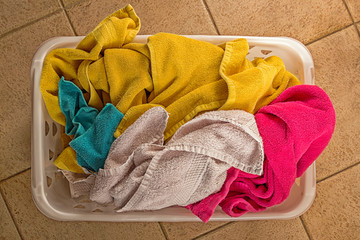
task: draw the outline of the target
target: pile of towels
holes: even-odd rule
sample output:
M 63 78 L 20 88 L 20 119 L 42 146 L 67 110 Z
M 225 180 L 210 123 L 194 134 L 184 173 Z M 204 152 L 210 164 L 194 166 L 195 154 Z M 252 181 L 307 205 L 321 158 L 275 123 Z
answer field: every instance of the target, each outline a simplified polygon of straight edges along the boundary
M 146 44 L 132 43 L 140 28 L 140 21 L 131 6 L 127 6 L 106 18 L 73 49 L 56 49 L 50 52 L 45 59 L 41 78 L 40 87 L 47 110 L 53 119 L 66 127 L 62 137 L 64 149 L 54 162 L 69 182 L 72 197 L 88 196 L 91 200 L 101 204 L 114 204 L 120 212 L 128 211 L 155 210 L 176 205 L 188 208 L 203 221 L 207 223 L 218 204 L 229 216 L 239 216 L 249 211 L 261 211 L 284 201 L 288 196 L 292 185 L 322 152 L 330 140 L 335 124 L 335 112 L 329 97 L 319 87 L 301 84 L 295 76 L 285 69 L 285 65 L 279 57 L 260 58 L 250 61 L 246 58 L 249 48 L 246 39 L 239 39 L 219 45 L 215 45 L 173 34 L 159 33 L 149 37 Z

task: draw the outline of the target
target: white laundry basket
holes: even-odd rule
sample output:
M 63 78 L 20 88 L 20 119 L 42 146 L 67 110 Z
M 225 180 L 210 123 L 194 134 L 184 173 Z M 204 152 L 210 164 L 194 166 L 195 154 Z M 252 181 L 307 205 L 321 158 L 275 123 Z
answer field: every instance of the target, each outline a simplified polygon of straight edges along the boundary
M 34 56 L 31 69 L 32 87 L 32 128 L 31 147 L 32 151 L 31 168 L 32 196 L 37 207 L 43 214 L 52 219 L 64 221 L 109 221 L 113 222 L 166 221 L 170 222 L 201 221 L 187 209 L 180 207 L 170 207 L 162 210 L 152 211 L 117 213 L 114 205 L 102 206 L 83 198 L 77 199 L 71 199 L 68 182 L 58 171 L 53 162 L 62 151 L 61 132 L 63 131 L 62 127 L 51 119 L 46 109 L 40 90 L 40 80 L 44 58 L 52 50 L 58 48 L 74 48 L 84 37 L 55 37 L 43 43 Z M 266 57 L 274 55 L 281 57 L 286 65 L 286 69 L 296 75 L 303 84 L 314 84 L 314 67 L 311 55 L 305 46 L 296 40 L 283 37 L 253 37 L 231 36 L 207 36 L 193 35 L 188 37 L 213 43 L 219 44 L 239 38 L 247 38 L 250 48 L 248 57 L 251 61 L 254 57 Z M 307 170 L 301 178 L 297 179 L 291 190 L 289 197 L 281 204 L 267 209 L 266 211 L 246 214 L 237 218 L 233 218 L 227 215 L 218 207 L 210 220 L 215 221 L 259 220 L 270 219 L 291 219 L 304 213 L 311 205 L 315 196 L 316 181 L 315 174 L 315 162 Z M 135 38 L 135 42 L 145 43 L 148 36 L 142 35 Z

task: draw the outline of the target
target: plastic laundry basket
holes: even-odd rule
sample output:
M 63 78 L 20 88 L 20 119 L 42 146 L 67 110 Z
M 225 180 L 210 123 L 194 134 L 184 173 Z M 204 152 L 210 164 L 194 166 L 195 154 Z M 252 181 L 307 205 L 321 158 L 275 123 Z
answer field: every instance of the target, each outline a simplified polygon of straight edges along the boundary
M 110 221 L 114 222 L 149 221 L 201 221 L 188 210 L 181 207 L 170 207 L 165 209 L 154 211 L 133 212 L 117 213 L 114 205 L 102 206 L 85 198 L 71 199 L 68 182 L 57 169 L 52 162 L 62 152 L 61 134 L 63 127 L 53 121 L 46 110 L 39 86 L 44 58 L 51 50 L 58 48 L 74 48 L 84 37 L 55 37 L 43 43 L 34 56 L 31 69 L 32 87 L 32 130 L 31 147 L 32 151 L 31 168 L 32 196 L 37 207 L 46 217 L 64 221 Z M 248 57 L 251 61 L 254 57 L 265 57 L 276 55 L 282 58 L 288 70 L 294 74 L 305 84 L 314 84 L 314 67 L 311 55 L 305 46 L 296 40 L 283 37 L 252 37 L 230 36 L 203 36 L 193 35 L 188 37 L 209 42 L 215 44 L 219 44 L 239 38 L 247 38 L 250 48 Z M 288 219 L 296 217 L 305 212 L 311 205 L 315 196 L 315 162 L 307 170 L 301 178 L 297 179 L 291 190 L 289 197 L 282 204 L 269 208 L 264 212 L 248 213 L 237 218 L 229 217 L 218 206 L 210 221 L 216 221 L 261 220 L 266 219 Z M 142 35 L 135 38 L 134 42 L 145 43 L 148 36 Z

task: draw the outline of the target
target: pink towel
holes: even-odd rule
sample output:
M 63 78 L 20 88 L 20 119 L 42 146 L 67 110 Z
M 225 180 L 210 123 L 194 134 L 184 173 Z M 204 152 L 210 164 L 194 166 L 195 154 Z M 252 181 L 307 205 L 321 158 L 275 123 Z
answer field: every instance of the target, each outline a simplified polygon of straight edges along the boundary
M 335 127 L 335 111 L 329 98 L 325 92 L 317 86 L 305 85 L 298 85 L 285 90 L 280 96 L 269 105 L 262 108 L 256 113 L 255 117 L 260 134 L 263 139 L 264 151 L 266 157 L 264 163 L 264 174 L 260 176 L 252 175 L 233 168 L 229 169 L 226 180 L 221 190 L 197 203 L 186 206 L 205 223 L 209 220 L 217 205 L 221 206 L 224 212 L 231 216 L 237 217 L 249 211 L 256 212 L 281 203 L 288 197 L 290 190 L 296 178 L 301 176 L 304 172 L 321 153 L 329 142 Z

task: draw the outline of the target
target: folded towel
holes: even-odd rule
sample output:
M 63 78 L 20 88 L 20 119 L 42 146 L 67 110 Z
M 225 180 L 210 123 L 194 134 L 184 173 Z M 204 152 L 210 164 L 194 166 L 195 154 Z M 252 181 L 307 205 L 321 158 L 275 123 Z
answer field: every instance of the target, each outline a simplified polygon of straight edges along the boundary
M 216 111 L 205 113 L 183 125 L 166 145 L 162 144 L 167 118 L 167 113 L 163 108 L 155 107 L 146 112 L 113 143 L 103 171 L 101 168 L 96 178 L 94 187 L 90 196 L 91 200 L 104 204 L 114 201 L 115 205 L 120 207 L 119 211 L 142 210 L 153 210 L 175 205 L 184 206 L 198 201 L 220 189 L 226 177 L 226 171 L 232 166 L 261 175 L 263 160 L 263 153 L 262 142 L 253 115 L 240 110 Z
M 98 171 L 98 169 L 103 167 L 106 158 L 111 145 L 114 140 L 113 133 L 124 115 L 116 109 L 112 104 L 108 104 L 99 112 L 94 108 L 88 106 L 80 89 L 73 83 L 62 78 L 59 82 L 59 105 L 66 118 L 65 132 L 69 135 L 74 135 L 73 139 L 69 144 L 76 153 L 76 159 L 71 150 L 65 150 L 66 155 L 60 154 L 59 158 L 54 162 L 60 169 L 64 169 L 63 166 L 66 166 L 65 170 L 76 172 L 78 172 L 74 166 L 76 161 L 80 166 L 92 171 Z
M 265 156 L 264 167 L 264 175 L 260 177 L 246 173 L 234 168 L 229 169 L 227 178 L 221 190 L 197 203 L 187 206 L 192 212 L 205 222 L 209 220 L 218 203 L 229 216 L 239 216 L 249 211 L 255 212 L 260 211 L 284 201 L 288 196 L 296 177 L 300 177 L 324 149 L 330 140 L 335 127 L 335 111 L 329 98 L 323 90 L 316 86 L 301 85 L 292 87 L 286 90 L 268 106 L 261 108 L 255 116 L 258 128 L 263 140 Z

